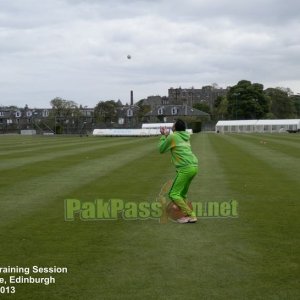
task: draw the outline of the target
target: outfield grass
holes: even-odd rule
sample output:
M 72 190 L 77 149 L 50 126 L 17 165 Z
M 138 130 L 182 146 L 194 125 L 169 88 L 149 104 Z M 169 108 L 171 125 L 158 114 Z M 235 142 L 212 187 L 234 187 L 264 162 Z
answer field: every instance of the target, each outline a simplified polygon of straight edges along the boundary
M 195 134 L 192 138 L 193 149 L 200 161 L 200 172 L 190 188 L 190 199 L 194 201 L 228 201 L 234 199 L 238 201 L 238 218 L 203 218 L 196 224 L 181 225 L 170 221 L 166 224 L 160 224 L 157 219 L 141 220 L 83 221 L 78 218 L 72 222 L 64 221 L 64 199 L 75 198 L 85 201 L 115 198 L 136 202 L 156 200 L 163 184 L 175 176 L 169 154 L 159 155 L 156 148 L 158 138 L 42 137 L 0 136 L 0 235 L 1 239 L 0 266 L 53 266 L 68 267 L 68 274 L 55 275 L 56 284 L 47 286 L 39 285 L 16 285 L 17 291 L 16 295 L 0 295 L 1 299 L 276 299 L 299 299 L 299 253 L 300 135 L 295 134 L 267 135 L 235 135 Z

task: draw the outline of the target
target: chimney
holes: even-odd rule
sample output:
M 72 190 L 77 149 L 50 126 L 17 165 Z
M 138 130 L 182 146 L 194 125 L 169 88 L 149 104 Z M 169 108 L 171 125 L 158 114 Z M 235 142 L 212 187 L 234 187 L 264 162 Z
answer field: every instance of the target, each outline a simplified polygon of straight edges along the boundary
M 130 96 L 130 105 L 133 106 L 133 92 L 131 89 Z

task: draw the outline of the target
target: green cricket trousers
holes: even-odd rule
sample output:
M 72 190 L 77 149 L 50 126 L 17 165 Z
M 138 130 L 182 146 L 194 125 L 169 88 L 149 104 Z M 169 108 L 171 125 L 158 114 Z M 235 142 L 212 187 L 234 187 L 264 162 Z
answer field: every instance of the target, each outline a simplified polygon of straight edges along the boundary
M 193 179 L 196 175 L 198 172 L 198 167 L 196 166 L 189 166 L 187 167 L 181 168 L 177 170 L 176 169 L 177 174 L 175 179 L 174 180 L 171 188 L 168 195 L 171 200 L 179 207 L 186 216 L 195 216 L 195 214 L 191 208 L 187 205 L 186 200 L 189 187 Z

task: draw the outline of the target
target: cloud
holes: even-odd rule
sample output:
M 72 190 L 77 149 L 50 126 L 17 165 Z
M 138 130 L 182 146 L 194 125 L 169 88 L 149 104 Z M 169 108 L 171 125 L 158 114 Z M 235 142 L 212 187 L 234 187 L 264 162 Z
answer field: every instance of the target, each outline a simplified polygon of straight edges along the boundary
M 215 82 L 222 86 L 235 85 L 239 79 L 245 79 L 271 86 L 286 85 L 296 92 L 300 92 L 300 58 L 299 52 L 300 20 L 299 16 L 300 6 L 297 1 L 276 1 L 266 0 L 246 2 L 232 0 L 218 1 L 189 0 L 135 1 L 115 0 L 111 1 L 81 0 L 47 0 L 43 1 L 31 0 L 17 0 L 13 1 L 0 1 L 1 8 L 0 19 L 0 64 L 0 104 L 11 105 L 49 106 L 50 100 L 57 96 L 76 101 L 84 105 L 94 106 L 101 99 L 120 99 L 128 102 L 130 89 L 134 89 L 136 100 L 155 94 L 166 95 L 169 86 L 191 86 L 198 87 Z M 133 59 L 127 60 L 127 54 L 131 54 Z

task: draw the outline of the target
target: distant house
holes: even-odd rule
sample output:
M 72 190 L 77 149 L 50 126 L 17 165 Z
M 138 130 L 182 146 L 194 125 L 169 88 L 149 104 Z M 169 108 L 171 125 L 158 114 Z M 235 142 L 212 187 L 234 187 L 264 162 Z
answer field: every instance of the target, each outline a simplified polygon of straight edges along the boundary
M 89 123 L 91 128 L 93 121 L 94 109 L 85 107 L 86 108 L 80 108 L 79 112 L 66 116 L 57 115 L 53 114 L 53 110 L 49 108 L 30 108 L 26 105 L 25 108 L 9 107 L 0 107 L 0 133 L 11 132 L 19 132 L 19 130 L 30 129 L 35 129 L 39 132 L 53 132 L 58 126 L 62 128 L 62 132 L 70 133 L 75 132 L 85 124 L 86 127 Z
M 83 117 L 90 118 L 92 118 L 94 115 L 94 108 L 82 107 L 79 108 L 80 113 Z
M 118 125 L 122 125 L 132 127 L 137 126 L 139 123 L 139 114 L 138 116 L 139 111 L 139 107 L 136 105 L 127 105 L 120 107 L 117 111 L 118 121 Z
M 224 89 L 222 88 L 211 86 L 204 86 L 200 89 L 193 88 L 169 88 L 168 93 L 169 104 L 186 104 L 192 106 L 197 103 L 206 103 L 212 108 L 217 97 L 221 96 L 225 96 L 227 93 L 229 88 Z
M 142 105 L 146 105 L 151 107 L 151 109 L 152 109 L 159 105 L 165 105 L 169 104 L 169 101 L 167 97 L 165 96 L 149 96 L 145 99 L 139 101 L 142 101 Z
M 11 128 L 22 129 L 28 129 L 32 127 L 37 122 L 38 122 L 43 119 L 48 117 L 50 109 L 30 109 L 26 106 L 25 108 L 7 107 L 0 107 L 0 125 L 4 131 L 5 128 L 6 130 Z
M 194 117 L 194 118 L 199 120 L 204 119 L 209 119 L 210 115 L 207 113 L 191 107 L 187 105 L 160 105 L 155 107 L 148 113 L 147 113 L 145 117 L 146 121 L 151 122 L 165 122 L 163 123 L 173 122 L 177 119 L 179 118 L 190 117 Z

